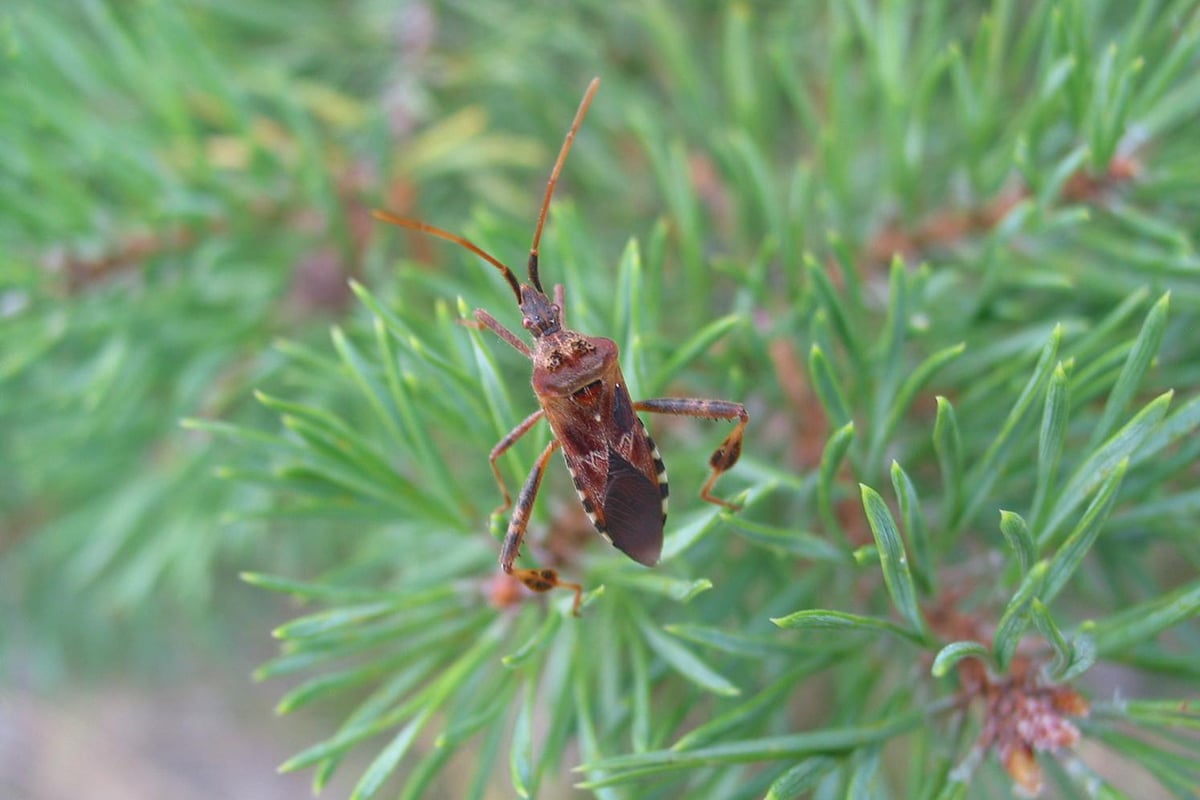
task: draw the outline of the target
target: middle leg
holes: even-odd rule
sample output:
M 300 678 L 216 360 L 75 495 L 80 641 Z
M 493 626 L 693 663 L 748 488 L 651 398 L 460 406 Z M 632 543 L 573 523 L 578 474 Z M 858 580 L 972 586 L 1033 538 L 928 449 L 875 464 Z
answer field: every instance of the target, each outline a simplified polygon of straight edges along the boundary
M 505 512 L 511 505 L 511 498 L 497 463 L 498 459 L 508 450 L 544 416 L 544 410 L 539 408 L 505 436 L 492 450 L 489 457 L 489 462 L 494 475 L 503 497 L 503 503 L 492 512 L 492 516 Z

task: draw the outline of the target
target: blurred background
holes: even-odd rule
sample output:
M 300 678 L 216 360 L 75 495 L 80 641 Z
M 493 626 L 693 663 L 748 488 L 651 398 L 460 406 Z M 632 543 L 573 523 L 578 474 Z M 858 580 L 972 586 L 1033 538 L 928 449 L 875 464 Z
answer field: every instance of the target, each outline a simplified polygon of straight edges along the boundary
M 281 691 L 249 677 L 273 651 L 267 632 L 290 612 L 285 604 L 237 579 L 243 569 L 301 575 L 328 567 L 346 547 L 327 523 L 261 521 L 268 499 L 253 480 L 222 480 L 217 472 L 238 461 L 237 444 L 180 427 L 189 416 L 267 425 L 252 390 L 300 383 L 276 345 L 327 347 L 329 326 L 355 314 L 348 279 L 386 288 L 395 270 L 379 243 L 398 236 L 367 218 L 380 205 L 461 231 L 473 212 L 497 215 L 530 232 L 548 171 L 585 85 L 596 74 L 605 82 L 563 183 L 601 232 L 609 262 L 629 235 L 644 235 L 661 206 L 627 122 L 630 98 L 665 127 L 686 101 L 653 78 L 657 34 L 713 36 L 724 11 L 719 4 L 683 15 L 663 4 L 635 14 L 600 3 L 359 2 L 219 0 L 183 4 L 116 0 L 16 2 L 0 9 L 0 599 L 0 798 L 296 797 L 309 794 L 307 775 L 276 776 L 276 766 L 325 728 L 330 720 L 282 723 L 270 713 Z M 446 263 L 445 251 L 414 237 L 409 243 L 427 263 Z M 346 796 L 357 773 L 351 764 L 328 790 L 330 796 Z M 528 244 L 516 239 L 502 256 L 519 267 Z
M 286 613 L 274 596 L 245 586 L 236 576 L 248 568 L 300 574 L 329 564 L 341 545 L 322 524 L 309 525 L 311 536 L 275 536 L 255 516 L 266 502 L 252 485 L 217 478 L 235 445 L 179 426 L 186 416 L 260 423 L 267 419 L 251 390 L 280 385 L 279 339 L 326 347 L 330 325 L 354 312 L 348 279 L 386 287 L 394 267 L 376 244 L 395 235 L 368 220 L 368 209 L 382 204 L 459 231 L 470 213 L 484 208 L 531 228 L 541 188 L 580 94 L 591 76 L 605 72 L 607 100 L 589 122 L 587 151 L 621 118 L 621 60 L 642 58 L 600 3 L 568 10 L 554 4 L 425 2 L 87 2 L 10 2 L 0 13 L 0 419 L 0 797 L 15 800 L 62 798 L 307 797 L 307 775 L 276 776 L 276 766 L 321 730 L 272 717 L 279 687 L 253 684 L 249 674 L 273 651 L 268 632 Z M 585 153 L 572 164 L 571 184 L 588 183 L 593 212 L 628 225 L 635 199 L 653 215 L 647 184 L 631 187 Z M 330 796 L 348 795 L 348 784 L 330 786 Z M 520 246 L 505 256 L 520 266 Z
M 274 717 L 280 687 L 251 680 L 256 667 L 275 654 L 269 632 L 295 613 L 295 604 L 239 580 L 244 571 L 311 576 L 363 557 L 355 535 L 380 517 L 331 519 L 281 505 L 249 431 L 275 431 L 278 412 L 256 401 L 255 390 L 344 409 L 346 389 L 321 383 L 333 325 L 367 331 L 371 321 L 349 284 L 444 315 L 457 296 L 513 318 L 502 282 L 446 245 L 373 222 L 369 210 L 382 206 L 476 238 L 520 268 L 548 172 L 587 81 L 604 81 L 562 178 L 562 230 L 582 233 L 570 247 L 587 320 L 618 293 L 611 277 L 630 237 L 679 266 L 664 291 L 682 310 L 654 329 L 669 344 L 731 310 L 766 332 L 788 326 L 790 308 L 746 300 L 789 296 L 797 277 L 770 277 L 766 264 L 858 254 L 884 294 L 890 255 L 980 264 L 1008 243 L 988 236 L 1023 195 L 1009 179 L 1021 164 L 1040 163 L 1053 191 L 1084 207 L 1142 172 L 1136 149 L 1148 138 L 1176 174 L 1151 173 L 1103 238 L 1067 242 L 1048 231 L 1072 220 L 1046 217 L 1031 246 L 976 274 L 984 295 L 1007 281 L 1051 291 L 1063 275 L 1090 288 L 1070 301 L 1072 316 L 1097 318 L 1139 288 L 1157 252 L 1193 255 L 1197 139 L 1194 47 L 1145 95 L 1143 127 L 1126 131 L 1122 115 L 1088 130 L 1093 178 L 1080 177 L 1071 141 L 1036 104 L 1071 87 L 1051 70 L 1024 70 L 1040 42 L 1021 38 L 1025 18 L 1050 19 L 1049 3 L 934 3 L 932 27 L 908 4 L 591 2 L 570 3 L 446 0 L 194 0 L 12 0 L 0 9 L 0 679 L 0 798 L 19 800 L 308 796 L 309 776 L 274 772 L 291 753 L 328 732 L 338 713 Z M 798 471 L 816 466 L 827 432 L 801 376 L 806 349 L 778 336 L 762 363 L 737 367 L 729 352 L 706 380 L 722 396 L 757 396 L 757 459 Z M 905 66 L 911 53 L 936 54 L 950 64 L 988 32 L 989 19 L 1008 25 L 1010 49 L 982 47 L 967 70 L 1001 77 L 977 108 L 960 92 L 961 118 L 930 113 L 934 98 L 953 93 L 950 67 L 925 84 Z M 1124 35 L 1163 45 L 1196 19 L 1184 3 L 1149 4 L 1142 14 L 1113 2 L 1086 13 L 1095 57 Z M 1152 280 L 1182 310 L 1200 307 L 1195 277 L 1175 261 Z M 976 306 L 987 323 L 1038 317 L 1039 299 Z M 346 796 L 370 758 L 354 752 L 326 796 Z M 1003 97 L 1031 98 L 1021 129 L 1043 137 L 1017 141 Z M 426 268 L 419 282 L 397 282 L 397 253 Z M 1166 220 L 1138 211 L 1138 193 L 1172 208 Z M 697 486 L 710 441 L 692 447 L 700 463 L 679 468 Z M 891 22 L 910 32 L 903 52 L 886 52 Z M 879 38 L 845 34 L 879 11 Z M 1115 268 L 1088 257 L 1102 247 L 1125 248 Z M 463 455 L 485 477 L 486 449 Z

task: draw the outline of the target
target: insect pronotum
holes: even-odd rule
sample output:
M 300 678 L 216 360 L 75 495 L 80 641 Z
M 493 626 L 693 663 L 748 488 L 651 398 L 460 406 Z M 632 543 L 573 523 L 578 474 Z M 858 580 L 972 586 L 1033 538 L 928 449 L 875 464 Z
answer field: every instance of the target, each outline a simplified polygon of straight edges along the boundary
M 669 492 L 666 470 L 658 449 L 635 412 L 639 411 L 713 419 L 736 420 L 735 426 L 710 458 L 711 473 L 700 493 L 704 500 L 736 510 L 737 506 L 711 494 L 716 479 L 738 461 L 749 415 L 741 403 L 693 398 L 662 398 L 632 402 L 619 365 L 617 345 L 610 339 L 584 335 L 566 327 L 563 285 L 555 285 L 553 302 L 546 296 L 539 277 L 538 248 L 553 191 L 578 130 L 600 83 L 595 77 L 586 90 L 551 173 L 536 224 L 528 260 L 528 283 L 520 283 L 510 268 L 468 240 L 425 223 L 380 210 L 373 213 L 380 220 L 457 243 L 497 268 L 512 288 L 523 317 L 523 326 L 533 337 L 533 349 L 481 308 L 473 312 L 477 324 L 489 329 L 533 362 L 532 385 L 540 406 L 495 446 L 488 459 L 504 500 L 494 513 L 504 513 L 513 503 L 497 464 L 499 457 L 544 417 L 554 436 L 541 453 L 518 496 L 501 550 L 500 567 L 536 593 L 559 587 L 575 591 L 573 612 L 578 616 L 583 587 L 560 579 L 555 569 L 514 567 L 547 463 L 556 450 L 561 449 L 582 505 L 598 532 L 632 559 L 649 567 L 660 559 Z

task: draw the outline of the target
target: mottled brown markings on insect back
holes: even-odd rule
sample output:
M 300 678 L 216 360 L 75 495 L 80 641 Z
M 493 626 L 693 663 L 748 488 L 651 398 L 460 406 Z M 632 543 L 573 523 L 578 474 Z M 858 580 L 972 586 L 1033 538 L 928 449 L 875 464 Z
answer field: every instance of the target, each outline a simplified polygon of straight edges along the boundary
M 474 311 L 475 324 L 493 332 L 533 362 L 532 386 L 541 407 L 510 432 L 493 448 L 489 460 L 504 500 L 497 513 L 505 512 L 512 503 L 496 461 L 544 416 L 555 436 L 541 452 L 519 494 L 500 553 L 501 568 L 538 593 L 558 587 L 575 591 L 574 613 L 578 614 L 582 592 L 581 585 L 560 580 L 554 569 L 521 569 L 514 567 L 546 465 L 555 450 L 560 448 L 584 509 L 603 536 L 637 562 L 651 566 L 660 559 L 669 490 L 665 464 L 636 412 L 640 410 L 736 421 L 734 429 L 709 460 L 713 471 L 700 493 L 707 501 L 734 507 L 709 492 L 717 477 L 736 463 L 748 415 L 740 403 L 674 398 L 633 402 L 620 368 L 617 344 L 608 338 L 588 336 L 566 328 L 563 315 L 565 291 L 556 285 L 552 302 L 540 283 L 538 248 L 553 191 L 567 155 L 600 81 L 594 78 L 585 93 L 549 178 L 535 229 L 528 261 L 529 283 L 521 284 L 509 267 L 464 238 L 430 225 L 376 210 L 378 219 L 457 243 L 497 268 L 514 291 L 524 327 L 533 337 L 532 349 L 482 308 Z

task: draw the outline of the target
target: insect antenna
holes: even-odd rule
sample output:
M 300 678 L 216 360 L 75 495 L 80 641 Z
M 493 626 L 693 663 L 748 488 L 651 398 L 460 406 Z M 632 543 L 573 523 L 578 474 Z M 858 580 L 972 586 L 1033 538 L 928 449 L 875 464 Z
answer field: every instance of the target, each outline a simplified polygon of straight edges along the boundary
M 465 238 L 420 221 L 401 217 L 384 210 L 372 210 L 372 215 L 377 219 L 388 223 L 422 232 L 460 245 L 485 260 L 499 269 L 514 291 L 518 304 L 522 301 L 519 282 L 510 268 L 488 253 Z
M 582 99 L 572 124 L 566 136 L 548 182 L 533 238 L 528 263 L 528 269 L 531 282 L 536 289 L 544 294 L 538 272 L 538 249 L 551 198 L 567 155 L 600 83 L 600 79 L 596 76 L 590 83 Z

